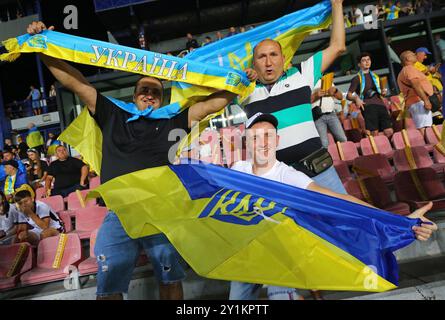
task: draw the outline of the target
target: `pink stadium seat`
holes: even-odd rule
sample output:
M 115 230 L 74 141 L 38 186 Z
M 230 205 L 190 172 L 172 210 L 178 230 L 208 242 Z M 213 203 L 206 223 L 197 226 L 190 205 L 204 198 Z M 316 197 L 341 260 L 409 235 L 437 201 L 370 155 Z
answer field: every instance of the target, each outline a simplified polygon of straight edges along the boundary
M 98 187 L 101 183 L 100 181 L 100 177 L 98 176 L 94 177 L 92 177 L 89 182 L 89 187 L 90 189 L 94 189 Z
M 392 159 L 394 152 L 388 139 L 385 135 L 380 135 L 373 137 L 375 144 L 377 148 L 377 153 L 379 153 L 385 155 L 388 159 Z M 360 142 L 362 155 L 369 155 L 374 154 L 374 151 L 371 144 L 370 139 L 367 137 L 362 139 L 361 140 Z
M 343 161 L 336 161 L 334 164 L 334 166 L 343 184 L 352 179 L 351 172 L 350 172 L 347 164 Z
M 60 237 L 61 235 L 44 239 L 39 242 L 37 253 L 37 267 L 25 273 L 21 277 L 21 283 L 25 285 L 29 285 L 65 279 L 69 273 L 68 267 L 79 262 L 81 258 L 81 243 L 77 234 L 66 234 L 68 238 L 66 243 L 65 248 L 59 268 L 53 268 L 53 264 L 55 259 Z
M 94 253 L 94 248 L 98 231 L 98 229 L 96 229 L 91 233 L 90 240 L 90 256 L 79 264 L 78 268 L 81 275 L 86 275 L 90 274 L 97 273 L 97 269 L 98 267 L 96 257 Z
M 363 178 L 367 177 L 378 176 L 382 178 L 385 183 L 390 183 L 393 181 L 395 173 L 388 160 L 384 155 L 380 154 L 375 154 L 371 155 L 363 156 L 354 159 L 353 164 L 353 171 L 355 170 L 358 175 Z
M 420 147 L 416 147 L 410 148 L 417 168 L 422 168 L 431 167 L 437 171 L 435 172 L 442 173 L 445 166 L 445 164 L 439 164 L 441 163 L 434 164 L 426 148 L 422 146 L 418 146 Z M 394 154 L 394 165 L 397 171 L 405 171 L 413 169 L 409 166 L 409 162 L 404 149 L 402 150 L 396 150 Z
M 405 118 L 404 121 L 404 128 L 407 130 L 417 130 L 417 129 L 414 122 L 412 118 Z
M 231 167 L 233 163 L 242 160 L 246 160 L 245 148 L 243 147 L 244 125 L 243 126 L 222 128 L 220 132 L 225 160 L 226 166 Z
M 359 156 L 357 149 L 354 142 L 348 141 L 340 143 L 340 147 L 343 152 L 343 159 L 338 149 L 338 143 L 333 145 L 328 146 L 328 151 L 333 159 L 335 164 L 338 160 L 345 161 L 348 165 L 352 164 L 352 161 Z
M 435 148 L 433 150 L 433 159 L 436 164 L 445 164 L 445 156 Z
M 425 146 L 427 148 L 428 152 L 432 152 L 433 146 L 429 144 L 427 146 L 424 139 L 421 133 L 417 130 L 406 130 L 411 147 L 421 146 Z M 403 139 L 402 132 L 395 132 L 392 137 L 392 142 L 395 149 L 403 149 L 405 148 L 405 144 Z
M 72 233 L 77 233 L 80 239 L 88 239 L 93 231 L 99 228 L 102 223 L 104 218 L 107 213 L 107 208 L 97 206 L 95 207 L 80 208 L 75 210 L 75 220 L 76 224 L 75 229 Z
M 66 209 L 65 208 L 63 197 L 59 195 L 55 195 L 57 196 L 52 196 L 45 198 L 39 199 L 39 201 L 43 202 L 49 206 L 56 212 L 62 211 Z
M 343 128 L 345 131 L 348 130 L 353 129 L 352 126 L 351 119 L 347 118 L 345 118 L 344 120 L 343 118 L 342 124 Z
M 335 141 L 333 135 L 330 133 L 328 133 L 328 137 L 329 145 L 334 144 L 335 144 Z
M 370 204 L 371 204 L 383 210 L 391 212 L 402 215 L 410 215 L 410 207 L 406 203 L 400 202 L 395 202 L 391 200 L 389 191 L 383 180 L 379 177 L 369 177 L 362 180 L 367 191 L 369 195 L 370 200 Z M 348 193 L 366 202 L 367 202 L 366 198 L 363 194 L 358 181 L 354 180 L 350 180 L 345 184 L 345 188 Z
M 65 232 L 69 232 L 73 230 L 72 220 L 74 217 L 75 216 L 74 211 L 70 210 L 65 210 L 63 211 L 59 211 L 58 213 L 59 217 L 62 221 L 64 223 L 65 231 Z
M 0 245 L 0 290 L 4 290 L 8 289 L 13 288 L 17 285 L 20 275 L 28 271 L 32 268 L 33 255 L 33 251 L 29 243 L 19 243 L 18 244 L 6 245 Z M 12 271 L 11 276 L 7 276 L 8 272 L 13 266 L 21 246 L 24 246 L 24 250 L 21 257 L 17 262 L 18 262 Z
M 67 200 L 67 204 L 68 210 L 75 210 L 82 207 L 79 199 L 76 192 L 73 192 L 68 195 Z M 86 207 L 93 207 L 97 205 L 95 199 L 91 199 L 93 200 L 88 200 L 85 204 Z M 83 198 L 85 198 L 85 197 L 90 190 L 89 188 L 88 190 L 84 190 L 80 191 Z
M 427 127 L 425 133 L 425 140 L 428 144 L 435 145 L 440 141 L 434 132 L 432 127 Z M 440 137 L 442 130 L 442 125 L 437 125 L 435 126 Z
M 398 201 L 405 202 L 409 204 L 412 210 L 414 210 L 426 204 L 430 201 L 433 201 L 433 206 L 432 210 L 441 210 L 445 209 L 445 200 L 440 200 L 445 198 L 445 188 L 442 182 L 438 177 L 434 169 L 430 168 L 422 168 L 414 170 L 398 172 L 395 177 L 394 182 L 394 187 Z M 420 186 L 417 188 L 415 181 L 419 181 Z M 421 197 L 423 193 L 425 198 Z

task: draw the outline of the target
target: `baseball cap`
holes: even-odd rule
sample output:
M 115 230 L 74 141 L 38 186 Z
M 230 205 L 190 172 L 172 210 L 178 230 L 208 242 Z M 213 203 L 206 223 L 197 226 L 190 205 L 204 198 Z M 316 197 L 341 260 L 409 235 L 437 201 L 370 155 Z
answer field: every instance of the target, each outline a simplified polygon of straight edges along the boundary
M 271 123 L 277 130 L 278 122 L 278 121 L 276 117 L 271 114 L 267 114 L 259 112 L 258 112 L 247 120 L 246 123 L 246 128 L 248 129 L 250 128 L 255 124 L 259 122 L 267 122 Z
M 3 160 L 2 165 L 10 165 L 16 168 L 17 169 L 18 169 L 18 165 L 17 161 L 13 160 L 7 160 L 9 161 L 4 161 Z
M 420 47 L 418 48 L 417 48 L 415 52 L 417 53 L 422 52 L 426 53 L 427 54 L 433 54 L 425 47 Z

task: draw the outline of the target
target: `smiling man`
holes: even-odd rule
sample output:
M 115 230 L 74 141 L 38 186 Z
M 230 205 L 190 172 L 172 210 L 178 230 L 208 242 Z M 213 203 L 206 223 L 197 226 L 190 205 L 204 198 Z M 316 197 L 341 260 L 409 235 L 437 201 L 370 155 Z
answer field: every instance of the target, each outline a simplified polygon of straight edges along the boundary
M 111 99 L 105 97 L 90 84 L 78 70 L 63 61 L 41 54 L 42 60 L 57 80 L 65 87 L 77 95 L 85 104 L 101 130 L 103 138 L 102 149 L 101 179 L 102 183 L 122 175 L 138 170 L 170 164 L 168 155 L 170 148 L 178 142 L 169 140 L 169 134 L 174 129 L 189 131 L 193 123 L 225 107 L 236 95 L 225 91 L 213 93 L 203 101 L 197 103 L 170 119 L 153 119 L 145 117 L 150 111 L 161 108 L 163 100 L 163 86 L 160 80 L 150 77 L 142 77 L 136 82 L 133 99 L 137 112 L 131 113 L 123 109 Z M 98 233 L 94 252 L 98 258 L 97 295 L 98 299 L 122 299 L 122 293 L 127 292 L 133 269 L 142 247 L 146 251 L 154 268 L 154 272 L 159 283 L 161 299 L 183 299 L 183 294 L 181 280 L 186 276 L 181 263 L 181 257 L 163 234 L 158 234 L 133 240 L 128 236 L 116 214 L 110 211 L 107 215 Z M 27 33 L 32 34 L 39 33 L 47 27 L 41 22 L 35 22 L 28 26 Z

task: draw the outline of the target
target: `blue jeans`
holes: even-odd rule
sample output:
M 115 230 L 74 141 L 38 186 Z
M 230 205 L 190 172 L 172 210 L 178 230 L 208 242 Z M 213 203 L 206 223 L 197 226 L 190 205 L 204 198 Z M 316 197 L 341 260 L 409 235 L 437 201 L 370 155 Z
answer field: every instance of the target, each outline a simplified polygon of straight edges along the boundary
M 329 129 L 333 136 L 336 141 L 343 142 L 347 141 L 347 138 L 345 134 L 341 124 L 335 112 L 329 114 L 325 114 L 315 121 L 315 125 L 321 139 L 322 145 L 324 148 L 328 148 L 329 142 L 327 129 Z
M 155 275 L 158 281 L 163 284 L 168 284 L 178 282 L 184 279 L 186 275 L 182 263 L 182 258 L 164 234 L 159 234 L 136 239 L 131 239 L 127 234 L 123 228 L 120 221 L 115 213 L 110 211 L 105 218 L 97 236 L 94 252 L 97 258 L 98 265 L 97 284 L 97 296 L 104 296 L 122 293 L 126 293 L 131 279 L 134 267 L 140 254 L 141 248 L 145 250 L 146 254 L 150 257 L 150 261 L 153 266 Z
M 231 281 L 231 284 L 229 300 L 255 300 L 258 298 L 262 285 L 260 284 L 255 284 Z M 316 184 L 338 193 L 347 194 L 347 193 L 333 165 L 329 169 L 312 178 Z M 296 289 L 276 286 L 268 286 L 267 290 L 269 299 L 272 300 L 291 300 L 298 299 L 299 294 Z

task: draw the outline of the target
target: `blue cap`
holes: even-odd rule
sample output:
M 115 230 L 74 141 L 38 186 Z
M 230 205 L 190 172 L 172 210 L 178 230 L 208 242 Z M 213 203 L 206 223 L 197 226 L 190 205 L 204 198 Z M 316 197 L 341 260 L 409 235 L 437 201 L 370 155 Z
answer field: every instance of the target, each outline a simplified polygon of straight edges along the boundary
M 425 47 L 420 47 L 416 49 L 416 53 L 423 52 L 427 54 L 433 54 Z

